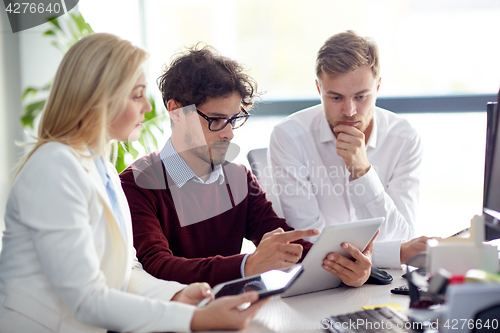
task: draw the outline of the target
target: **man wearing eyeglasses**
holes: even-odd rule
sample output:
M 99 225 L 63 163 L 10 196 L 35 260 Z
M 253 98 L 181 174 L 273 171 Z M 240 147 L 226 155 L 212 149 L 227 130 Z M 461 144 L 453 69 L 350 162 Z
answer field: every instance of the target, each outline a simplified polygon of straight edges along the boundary
M 208 46 L 200 49 L 196 47 L 175 59 L 159 79 L 159 86 L 171 119 L 172 135 L 161 151 L 150 154 L 136 161 L 121 174 L 122 185 L 128 200 L 132 216 L 134 243 L 138 257 L 146 271 L 159 278 L 187 283 L 204 280 L 211 285 L 295 264 L 307 253 L 312 244 L 302 239 L 319 234 L 318 229 L 294 230 L 283 220 L 277 217 L 253 174 L 243 166 L 227 162 L 232 152 L 231 140 L 235 129 L 243 125 L 249 116 L 245 109 L 252 107 L 252 98 L 257 95 L 255 82 L 245 73 L 237 62 L 217 54 Z M 347 285 L 361 286 L 370 274 L 372 245 L 363 253 L 351 246 L 348 250 L 356 261 L 338 257 L 345 264 L 343 274 L 338 274 Z M 250 240 L 258 247 L 253 254 L 240 254 L 243 237 Z M 333 263 L 325 258 L 324 267 L 330 267 Z

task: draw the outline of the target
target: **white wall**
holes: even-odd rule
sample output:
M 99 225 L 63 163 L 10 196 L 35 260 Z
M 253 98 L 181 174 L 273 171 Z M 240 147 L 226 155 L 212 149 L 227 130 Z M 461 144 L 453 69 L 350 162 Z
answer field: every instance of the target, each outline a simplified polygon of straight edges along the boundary
M 51 46 L 49 38 L 40 35 L 48 28 L 48 23 L 19 33 L 12 33 L 6 12 L 0 10 L 0 217 L 0 231 L 5 230 L 4 217 L 6 200 L 14 174 L 13 170 L 16 163 L 23 152 L 22 148 L 16 145 L 15 142 L 21 142 L 24 138 L 20 120 L 22 113 L 21 95 L 23 90 L 28 86 L 40 86 L 45 84 L 55 73 L 62 56 L 58 50 Z
M 21 132 L 21 127 L 18 119 L 21 112 L 21 89 L 20 70 L 19 47 L 19 35 L 11 32 L 10 26 L 5 12 L 0 10 L 0 108 L 0 217 L 0 231 L 4 231 L 4 220 L 5 204 L 12 177 L 12 170 L 20 150 L 15 146 L 14 141 L 22 139 Z

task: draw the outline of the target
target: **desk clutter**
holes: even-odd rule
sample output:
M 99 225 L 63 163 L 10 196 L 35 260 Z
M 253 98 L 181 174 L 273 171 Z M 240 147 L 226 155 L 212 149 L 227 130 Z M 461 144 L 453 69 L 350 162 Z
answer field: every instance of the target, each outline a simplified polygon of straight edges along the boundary
M 479 269 L 491 272 L 499 272 L 498 248 L 493 245 L 485 243 L 485 224 L 486 214 L 479 216 L 474 216 L 471 221 L 471 225 L 469 229 L 469 237 L 454 236 L 439 240 L 435 239 L 430 239 L 427 243 L 427 269 L 430 273 L 435 274 L 441 269 L 445 269 L 453 275 L 464 275 L 469 269 Z
M 322 321 L 323 327 L 328 331 L 333 333 L 376 332 L 439 332 L 443 333 L 454 332 L 500 332 L 500 275 L 474 269 L 469 271 L 463 276 L 453 276 L 442 269 L 438 275 L 428 276 L 421 271 L 415 270 L 405 275 L 408 281 L 408 285 L 395 288 L 405 291 L 400 293 L 401 297 L 410 296 L 410 309 L 406 310 L 397 305 L 387 304 L 363 307 L 364 311 L 357 311 L 340 315 L 330 316 Z
M 410 309 L 406 310 L 394 303 L 371 306 L 363 306 L 364 311 L 357 311 L 345 314 L 331 316 L 323 320 L 323 325 L 326 330 L 333 333 L 368 332 L 436 332 L 446 333 L 451 332 L 500 332 L 500 274 L 478 269 L 469 269 L 465 274 L 455 275 L 442 268 L 435 272 L 431 272 L 426 264 L 428 257 L 425 253 L 411 259 L 403 277 L 407 280 L 407 284 L 392 289 L 391 293 L 398 295 L 397 297 L 410 297 Z
M 406 273 L 405 277 L 408 281 L 408 292 L 410 299 L 410 310 L 404 313 L 414 321 L 421 322 L 425 320 L 436 322 L 439 332 L 498 332 L 500 328 L 500 274 L 478 269 L 469 269 L 463 274 L 454 275 L 445 269 L 441 268 L 436 272 L 427 265 Z

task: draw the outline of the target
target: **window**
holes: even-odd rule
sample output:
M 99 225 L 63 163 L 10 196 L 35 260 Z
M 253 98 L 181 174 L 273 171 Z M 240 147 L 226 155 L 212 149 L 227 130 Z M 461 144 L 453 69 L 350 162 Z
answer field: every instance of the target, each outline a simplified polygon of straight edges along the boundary
M 499 50 L 498 35 L 498 19 L 500 15 L 500 2 L 493 0 L 392 0 L 376 1 L 368 0 L 346 1 L 319 0 L 307 2 L 300 0 L 249 1 L 221 0 L 204 1 L 198 0 L 147 0 L 145 4 L 146 45 L 151 54 L 151 70 L 153 78 L 159 76 L 161 65 L 169 61 L 170 57 L 184 46 L 191 46 L 202 41 L 214 46 L 223 54 L 234 58 L 246 65 L 257 80 L 262 90 L 266 91 L 265 100 L 289 100 L 318 98 L 314 84 L 316 52 L 329 36 L 351 28 L 364 36 L 374 37 L 380 48 L 383 81 L 380 92 L 380 96 L 411 96 L 496 93 L 500 63 L 495 57 Z
M 238 60 L 248 68 L 251 75 L 258 81 L 260 90 L 266 91 L 264 101 L 318 99 L 315 83 L 315 53 L 329 36 L 349 28 L 376 40 L 380 48 L 382 81 L 380 96 L 399 97 L 445 95 L 496 94 L 499 85 L 500 61 L 495 57 L 500 51 L 498 20 L 500 16 L 500 2 L 496 0 L 352 0 L 318 0 L 306 2 L 302 0 L 245 1 L 229 0 L 121 0 L 105 1 L 108 5 L 103 12 L 103 1 L 88 0 L 79 4 L 83 14 L 95 30 L 115 33 L 145 47 L 151 54 L 148 69 L 149 91 L 160 95 L 155 86 L 163 65 L 169 62 L 174 54 L 201 41 L 213 46 L 222 54 Z M 424 165 L 417 234 L 446 236 L 467 226 L 471 217 L 481 211 L 486 113 L 403 114 L 421 133 L 425 146 Z M 234 142 L 242 148 L 235 162 L 247 164 L 245 155 L 251 149 L 267 146 L 271 130 L 283 117 L 257 117 L 249 118 L 249 122 L 235 132 Z M 112 12 L 118 13 L 115 6 L 120 6 L 120 14 L 110 16 Z M 167 136 L 158 140 L 161 146 L 166 140 Z

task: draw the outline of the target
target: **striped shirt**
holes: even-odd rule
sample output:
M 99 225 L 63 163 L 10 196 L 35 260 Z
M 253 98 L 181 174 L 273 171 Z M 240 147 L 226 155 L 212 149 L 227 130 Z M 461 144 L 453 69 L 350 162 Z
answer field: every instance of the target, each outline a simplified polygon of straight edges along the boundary
M 187 182 L 191 180 L 200 184 L 211 184 L 219 180 L 219 184 L 223 184 L 224 180 L 224 173 L 220 164 L 214 166 L 214 169 L 211 173 L 208 179 L 204 181 L 196 175 L 178 153 L 173 146 L 170 138 L 160 152 L 160 156 L 166 170 L 178 188 L 180 188 Z

